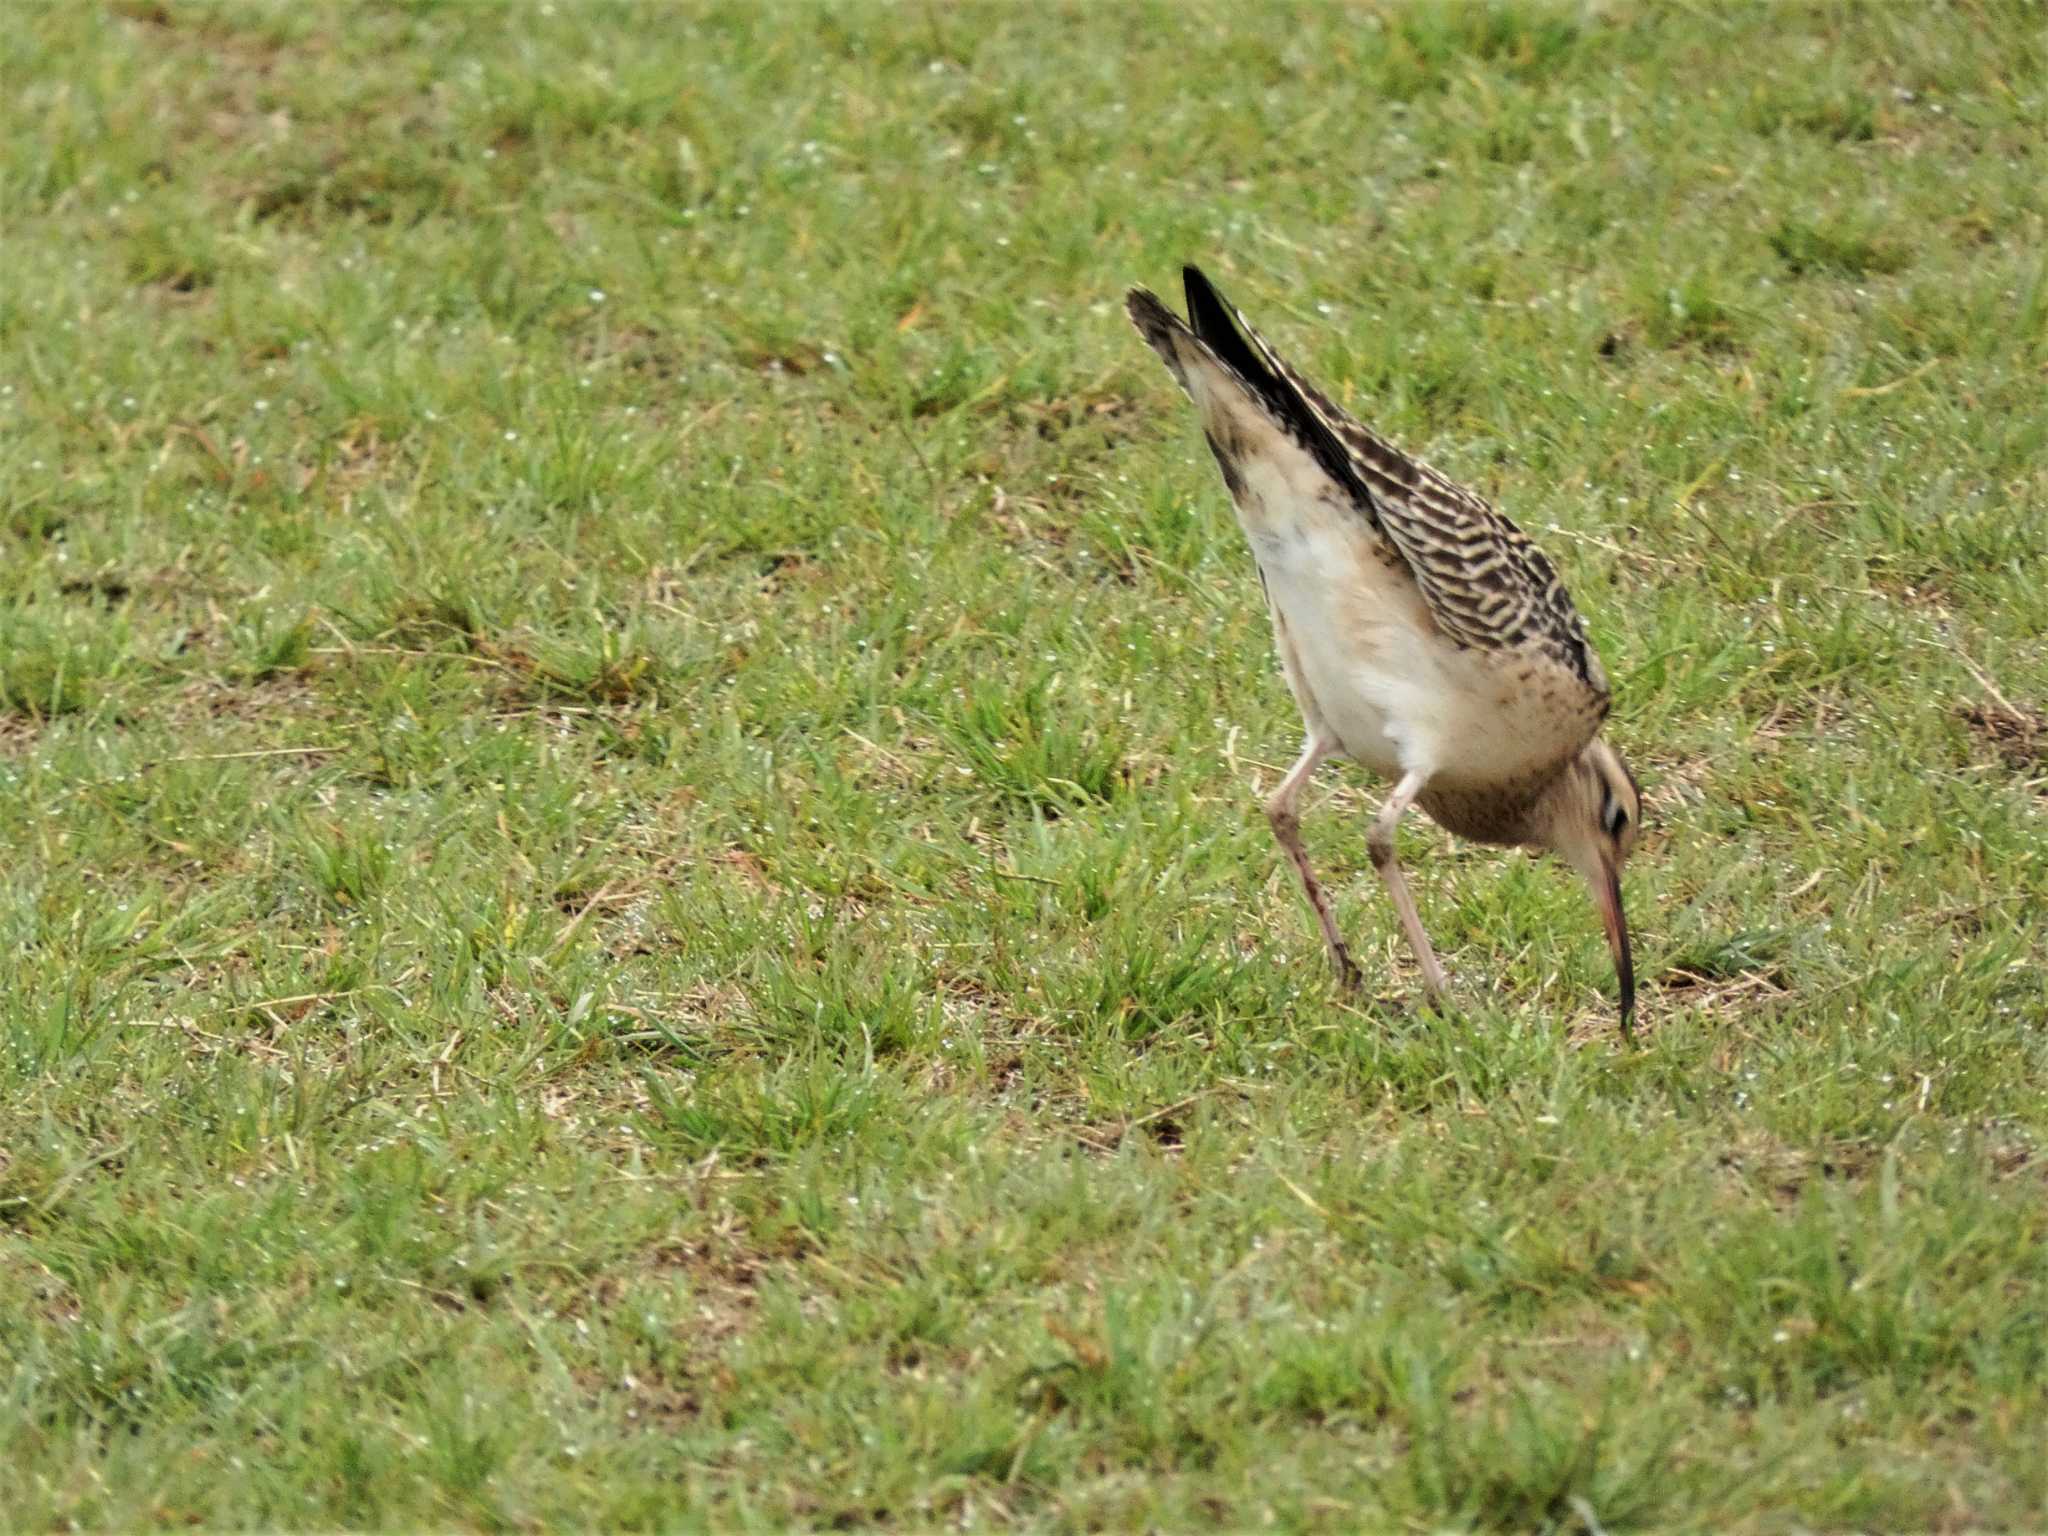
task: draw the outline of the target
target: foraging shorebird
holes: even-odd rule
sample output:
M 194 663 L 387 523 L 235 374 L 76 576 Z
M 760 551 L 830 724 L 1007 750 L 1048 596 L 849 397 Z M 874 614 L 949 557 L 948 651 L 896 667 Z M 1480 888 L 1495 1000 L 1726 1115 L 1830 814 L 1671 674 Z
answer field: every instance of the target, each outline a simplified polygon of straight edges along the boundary
M 1491 844 L 1551 850 L 1591 884 L 1616 964 L 1624 1034 L 1635 1004 L 1632 958 L 1618 875 L 1640 828 L 1641 794 L 1618 754 L 1597 735 L 1611 705 L 1607 680 L 1580 617 L 1546 556 L 1482 498 L 1399 451 L 1336 406 L 1275 353 L 1193 266 L 1185 268 L 1186 322 L 1141 287 L 1127 295 L 1130 319 L 1192 399 L 1253 553 L 1270 607 L 1282 669 L 1305 722 L 1306 745 L 1265 806 L 1276 837 L 1294 865 L 1342 981 L 1354 989 L 1361 980 L 1301 843 L 1297 800 L 1319 763 L 1343 755 L 1394 781 L 1367 842 L 1433 1000 L 1447 985 L 1395 855 L 1395 828 L 1411 804 L 1456 835 Z

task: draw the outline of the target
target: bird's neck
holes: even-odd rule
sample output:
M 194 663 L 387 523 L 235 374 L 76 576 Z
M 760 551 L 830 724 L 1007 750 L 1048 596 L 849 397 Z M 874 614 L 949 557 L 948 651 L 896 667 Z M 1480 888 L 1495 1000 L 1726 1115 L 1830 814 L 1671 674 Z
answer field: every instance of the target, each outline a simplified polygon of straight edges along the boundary
M 1418 797 L 1417 803 L 1432 820 L 1458 836 L 1480 842 L 1504 846 L 1533 846 L 1547 844 L 1553 800 L 1564 769 L 1555 769 L 1543 775 L 1507 784 L 1471 786 L 1434 780 Z

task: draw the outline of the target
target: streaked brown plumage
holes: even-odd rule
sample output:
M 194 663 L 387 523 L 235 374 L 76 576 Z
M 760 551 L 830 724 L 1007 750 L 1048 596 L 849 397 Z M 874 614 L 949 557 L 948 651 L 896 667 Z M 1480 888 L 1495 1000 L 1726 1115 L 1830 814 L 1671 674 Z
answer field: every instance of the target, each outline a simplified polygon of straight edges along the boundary
M 1300 842 L 1296 801 L 1316 766 L 1328 756 L 1346 755 L 1395 781 L 1368 843 L 1433 996 L 1446 985 L 1394 854 L 1394 828 L 1410 803 L 1456 834 L 1483 842 L 1551 849 L 1592 883 L 1618 967 L 1625 1030 L 1635 997 L 1618 874 L 1640 826 L 1640 793 L 1619 756 L 1597 736 L 1610 707 L 1607 680 L 1578 613 L 1547 557 L 1484 499 L 1395 448 L 1344 412 L 1285 362 L 1191 266 L 1185 272 L 1189 319 L 1184 321 L 1143 288 L 1128 295 L 1131 320 L 1192 398 L 1252 549 L 1269 602 L 1283 671 L 1303 715 L 1308 742 L 1266 807 L 1277 837 L 1295 865 L 1340 973 L 1353 986 L 1359 977 Z

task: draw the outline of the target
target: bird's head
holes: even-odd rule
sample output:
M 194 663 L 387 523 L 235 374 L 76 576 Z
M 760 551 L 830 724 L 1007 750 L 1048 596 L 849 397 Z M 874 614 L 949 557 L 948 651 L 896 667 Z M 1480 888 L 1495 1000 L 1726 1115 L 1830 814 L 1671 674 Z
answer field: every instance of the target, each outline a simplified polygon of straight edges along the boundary
M 1619 881 L 1620 869 L 1634 847 L 1641 826 L 1642 804 L 1640 790 L 1617 752 L 1603 741 L 1595 737 L 1568 766 L 1538 807 L 1534 840 L 1574 867 L 1589 882 L 1604 923 L 1617 970 L 1623 1032 L 1629 1033 L 1635 993 L 1631 946 Z

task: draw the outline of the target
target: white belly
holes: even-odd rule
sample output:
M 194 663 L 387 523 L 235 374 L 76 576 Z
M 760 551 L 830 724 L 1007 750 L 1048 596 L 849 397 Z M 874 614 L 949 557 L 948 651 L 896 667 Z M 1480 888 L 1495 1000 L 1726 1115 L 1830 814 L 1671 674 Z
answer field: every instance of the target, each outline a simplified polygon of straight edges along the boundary
M 1320 719 L 1337 739 L 1344 754 L 1389 779 L 1427 762 L 1436 735 L 1432 697 L 1442 699 L 1429 647 L 1399 617 L 1397 604 L 1376 603 L 1341 571 L 1356 571 L 1356 563 L 1329 540 L 1306 534 L 1275 548 L 1269 539 L 1255 539 L 1254 548 L 1283 640 L 1283 665 L 1305 715 Z
M 1559 755 L 1549 723 L 1501 669 L 1454 645 L 1433 628 L 1410 577 L 1381 559 L 1371 534 L 1359 524 L 1334 518 L 1297 520 L 1284 528 L 1247 529 L 1276 617 L 1284 670 L 1311 727 L 1320 719 L 1350 758 L 1390 780 L 1414 770 L 1431 777 L 1452 764 L 1459 780 L 1483 783 L 1512 782 Z

